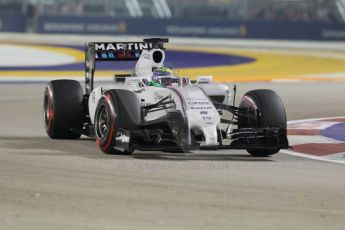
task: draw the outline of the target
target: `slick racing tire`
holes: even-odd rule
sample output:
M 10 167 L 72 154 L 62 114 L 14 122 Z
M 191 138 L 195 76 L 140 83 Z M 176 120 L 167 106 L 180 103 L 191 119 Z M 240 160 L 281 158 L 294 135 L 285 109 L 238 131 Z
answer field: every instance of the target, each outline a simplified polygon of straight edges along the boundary
M 104 153 L 109 154 L 130 154 L 134 151 L 131 149 L 122 151 L 115 149 L 116 145 L 115 140 L 116 135 L 118 134 L 118 130 L 120 111 L 117 110 L 115 94 L 111 91 L 108 91 L 101 97 L 98 103 L 95 114 L 95 128 L 96 142 L 99 147 Z
M 50 138 L 57 139 L 77 139 L 81 136 L 80 132 L 82 127 L 83 113 L 83 93 L 82 88 L 79 82 L 74 80 L 55 80 L 50 82 L 49 82 L 45 88 L 44 97 L 44 123 L 46 132 Z
M 241 119 L 239 119 L 239 128 L 262 128 L 266 127 L 277 128 L 282 128 L 286 133 L 287 123 L 286 114 L 284 106 L 282 101 L 280 97 L 272 90 L 261 89 L 247 92 L 243 97 L 240 103 L 240 108 L 248 107 L 257 110 L 259 113 L 258 120 L 249 118 L 246 122 L 241 122 Z M 247 149 L 247 152 L 254 156 L 262 156 L 260 157 L 269 156 L 278 153 L 281 149 Z

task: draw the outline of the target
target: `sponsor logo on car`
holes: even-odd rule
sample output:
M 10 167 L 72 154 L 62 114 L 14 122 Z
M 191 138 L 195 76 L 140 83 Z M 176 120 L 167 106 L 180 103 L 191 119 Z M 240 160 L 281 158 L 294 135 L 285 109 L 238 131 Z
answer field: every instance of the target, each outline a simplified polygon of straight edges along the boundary
M 154 48 L 152 43 L 136 42 L 131 42 L 127 43 L 121 42 L 123 43 L 94 43 L 95 47 L 95 51 L 136 51 L 141 50 Z

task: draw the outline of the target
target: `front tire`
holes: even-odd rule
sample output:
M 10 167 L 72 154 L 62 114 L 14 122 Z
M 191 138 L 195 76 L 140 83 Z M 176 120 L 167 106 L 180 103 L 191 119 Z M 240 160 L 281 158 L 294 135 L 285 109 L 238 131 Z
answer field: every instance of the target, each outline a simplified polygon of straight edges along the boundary
M 121 151 L 116 149 L 116 143 L 115 138 L 118 133 L 119 115 L 119 111 L 117 111 L 115 96 L 110 90 L 101 97 L 98 103 L 95 114 L 95 128 L 96 142 L 99 147 L 104 153 L 109 154 L 129 154 L 133 152 L 133 150 L 127 150 Z
M 255 119 L 239 119 L 239 128 L 263 128 L 267 127 L 276 128 L 280 128 L 286 132 L 287 126 L 287 121 L 285 109 L 282 101 L 280 97 L 272 90 L 261 89 L 247 92 L 243 97 L 240 103 L 240 108 L 248 107 L 253 109 L 259 112 L 259 116 Z M 263 157 L 272 155 L 278 153 L 281 149 L 247 149 L 247 152 L 254 156 L 258 156 Z
M 50 138 L 55 139 L 77 139 L 81 136 L 80 131 L 82 127 L 83 113 L 83 93 L 82 88 L 79 82 L 74 80 L 55 80 L 50 82 L 49 82 L 45 89 L 44 96 L 44 123 L 46 132 Z

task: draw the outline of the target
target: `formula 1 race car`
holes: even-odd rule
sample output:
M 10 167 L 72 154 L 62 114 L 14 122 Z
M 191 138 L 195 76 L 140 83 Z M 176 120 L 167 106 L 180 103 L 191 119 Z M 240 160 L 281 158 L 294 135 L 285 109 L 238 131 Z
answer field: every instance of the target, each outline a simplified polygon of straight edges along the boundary
M 289 147 L 287 136 L 287 124 L 285 110 L 281 99 L 274 91 L 262 89 L 250 91 L 243 96 L 237 108 L 235 105 L 236 87 L 213 82 L 211 76 L 200 76 L 196 81 L 192 82 L 187 78 L 177 77 L 170 68 L 165 65 L 165 51 L 164 45 L 169 40 L 165 38 L 143 39 L 143 42 L 88 43 L 85 50 L 85 93 L 77 80 L 56 80 L 49 82 L 45 89 L 44 98 L 44 118 L 45 130 L 50 137 L 56 139 L 78 139 L 82 135 L 95 138 L 97 144 L 104 153 L 113 154 L 129 154 L 136 150 L 156 150 L 168 152 L 189 151 L 196 149 L 244 149 L 254 156 L 269 156 Z M 138 61 L 132 74 L 114 75 L 114 83 L 102 85 L 94 88 L 94 74 L 97 61 Z

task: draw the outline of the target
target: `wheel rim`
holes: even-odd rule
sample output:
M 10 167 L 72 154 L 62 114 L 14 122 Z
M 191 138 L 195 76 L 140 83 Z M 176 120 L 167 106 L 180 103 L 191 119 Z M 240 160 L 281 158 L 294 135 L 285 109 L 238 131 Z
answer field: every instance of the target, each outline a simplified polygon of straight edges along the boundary
M 44 122 L 45 128 L 49 131 L 51 127 L 52 120 L 54 115 L 52 105 L 51 99 L 49 94 L 48 90 L 47 90 L 44 96 L 44 111 L 43 109 L 44 116 Z
M 103 105 L 99 108 L 99 112 L 97 118 L 96 132 L 97 138 L 101 139 L 102 140 L 108 135 L 109 131 L 109 123 L 110 119 L 109 118 L 107 109 L 105 105 Z
M 45 126 L 48 127 L 50 115 L 49 117 L 49 106 L 48 97 L 49 96 L 45 95 L 44 100 L 44 116 Z

